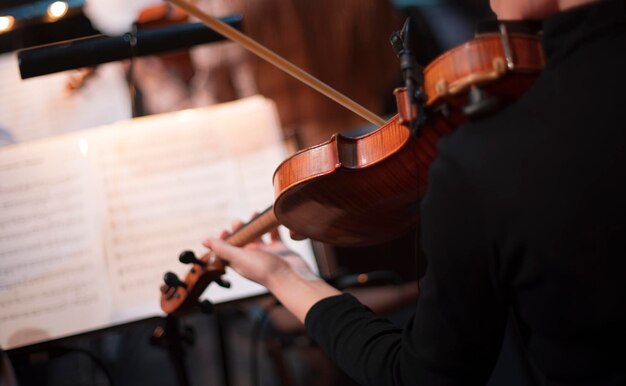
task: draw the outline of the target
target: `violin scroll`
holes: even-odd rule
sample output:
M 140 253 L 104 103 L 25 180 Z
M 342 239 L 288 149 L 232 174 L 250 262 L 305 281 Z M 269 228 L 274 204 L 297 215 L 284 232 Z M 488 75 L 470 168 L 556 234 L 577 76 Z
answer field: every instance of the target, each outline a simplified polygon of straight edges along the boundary
M 171 272 L 167 272 L 164 276 L 164 283 L 161 287 L 161 299 L 160 304 L 163 311 L 169 314 L 184 314 L 191 311 L 198 306 L 202 309 L 206 309 L 206 306 L 198 302 L 198 299 L 202 293 L 213 281 L 219 285 L 224 286 L 230 285 L 221 276 L 225 274 L 225 264 L 212 253 L 208 253 L 198 258 L 190 251 L 184 251 L 179 258 L 182 263 L 194 265 L 183 279 L 178 278 L 178 276 Z
M 231 284 L 222 277 L 225 273 L 226 263 L 220 259 L 211 251 L 198 258 L 192 251 L 183 251 L 179 257 L 179 261 L 184 264 L 192 264 L 191 268 L 184 279 L 180 279 L 174 274 L 169 272 L 164 275 L 165 284 L 161 285 L 161 309 L 168 314 L 185 314 L 198 307 L 205 311 L 209 308 L 205 302 L 198 302 L 199 298 L 206 288 L 213 282 L 224 288 L 230 288 Z M 255 216 L 247 223 L 228 235 L 225 239 L 231 245 L 242 247 L 258 239 L 264 234 L 275 228 L 279 225 L 274 212 L 274 208 L 271 206 Z

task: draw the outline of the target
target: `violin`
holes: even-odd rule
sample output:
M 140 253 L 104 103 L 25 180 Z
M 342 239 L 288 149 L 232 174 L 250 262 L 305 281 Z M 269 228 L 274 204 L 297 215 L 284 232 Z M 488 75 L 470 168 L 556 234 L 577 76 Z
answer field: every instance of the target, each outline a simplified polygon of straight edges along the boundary
M 301 151 L 283 161 L 277 168 L 273 176 L 275 203 L 228 236 L 225 241 L 240 247 L 252 242 L 279 225 L 283 225 L 299 235 L 327 243 L 344 246 L 359 246 L 387 241 L 414 228 L 417 222 L 419 201 L 426 192 L 429 166 L 437 155 L 436 147 L 438 140 L 469 119 L 494 109 L 495 105 L 502 107 L 516 99 L 528 89 L 544 66 L 543 50 L 537 35 L 512 31 L 503 23 L 495 31 L 478 34 L 474 39 L 439 56 L 423 70 L 421 93 L 425 96 L 418 109 L 408 107 L 406 89 L 395 90 L 399 113 L 370 133 L 354 138 L 336 134 L 326 142 Z M 181 262 L 194 264 L 184 280 L 166 273 L 165 285 L 161 287 L 161 308 L 167 313 L 186 313 L 195 306 L 200 295 L 211 282 L 226 285 L 221 279 L 226 265 L 211 252 L 198 258 L 185 251 L 180 258 Z M 181 6 L 207 24 L 210 17 L 181 0 L 168 0 Z M 419 129 L 415 132 L 409 129 L 408 122 L 414 122 L 421 113 Z M 377 117 L 358 111 L 364 117 L 376 121 Z M 217 31 L 230 38 L 225 32 Z

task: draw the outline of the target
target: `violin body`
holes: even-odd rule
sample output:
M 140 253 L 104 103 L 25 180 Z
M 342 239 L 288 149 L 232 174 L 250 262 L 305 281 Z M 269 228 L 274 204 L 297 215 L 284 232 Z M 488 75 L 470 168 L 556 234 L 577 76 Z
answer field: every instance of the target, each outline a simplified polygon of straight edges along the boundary
M 388 240 L 398 236 L 404 230 L 409 230 L 415 223 L 418 203 L 417 196 L 419 168 L 416 160 L 419 156 L 409 130 L 396 117 L 377 130 L 361 137 L 351 138 L 341 135 L 336 135 L 326 142 L 296 154 L 282 163 L 273 175 L 276 197 L 274 207 L 275 215 L 280 223 L 304 236 L 338 245 L 360 245 Z
M 485 34 L 440 56 L 424 70 L 424 88 L 428 114 L 417 135 L 413 136 L 404 124 L 401 113 L 376 130 L 360 137 L 350 138 L 339 134 L 332 137 L 329 141 L 297 153 L 278 166 L 273 178 L 275 193 L 274 213 L 279 223 L 306 237 L 336 245 L 364 245 L 384 242 L 404 234 L 416 225 L 419 201 L 426 192 L 429 166 L 436 157 L 438 140 L 467 120 L 462 110 L 468 103 L 468 89 L 479 86 L 484 92 L 498 97 L 501 107 L 511 102 L 529 88 L 543 67 L 543 52 L 538 37 L 525 35 L 510 35 L 504 44 L 502 34 Z

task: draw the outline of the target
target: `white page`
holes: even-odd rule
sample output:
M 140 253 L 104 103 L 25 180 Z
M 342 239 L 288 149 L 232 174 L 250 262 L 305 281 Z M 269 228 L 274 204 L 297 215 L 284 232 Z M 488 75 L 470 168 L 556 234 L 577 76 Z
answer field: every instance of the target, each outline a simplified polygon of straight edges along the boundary
M 121 120 L 125 120 L 131 118 L 131 104 L 122 64 L 118 63 L 105 64 L 97 67 L 95 74 L 84 82 L 84 87 L 70 93 L 66 88 L 66 84 L 74 72 L 68 71 L 24 80 L 20 79 L 17 53 L 0 55 L 0 146 L 7 143 L 17 143 L 99 126 Z
M 70 137 L 7 147 L 0 150 L 0 343 L 3 348 L 11 348 L 105 326 L 110 320 L 111 303 L 105 271 L 101 234 L 97 219 L 101 214 L 102 203 L 97 200 L 97 187 L 93 178 L 94 170 L 87 156 L 86 142 L 79 137 Z

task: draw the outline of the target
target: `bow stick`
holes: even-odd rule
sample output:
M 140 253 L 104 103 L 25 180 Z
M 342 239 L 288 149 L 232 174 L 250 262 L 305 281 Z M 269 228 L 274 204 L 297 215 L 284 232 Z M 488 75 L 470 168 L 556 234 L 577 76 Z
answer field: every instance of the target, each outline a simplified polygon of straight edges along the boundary
M 194 5 L 184 0 L 166 0 L 170 3 L 186 11 L 197 18 L 209 27 L 226 37 L 240 44 L 251 52 L 282 70 L 348 109 L 375 125 L 380 126 L 384 124 L 385 120 L 313 76 L 257 42 L 225 23 L 214 17 L 207 14 Z

